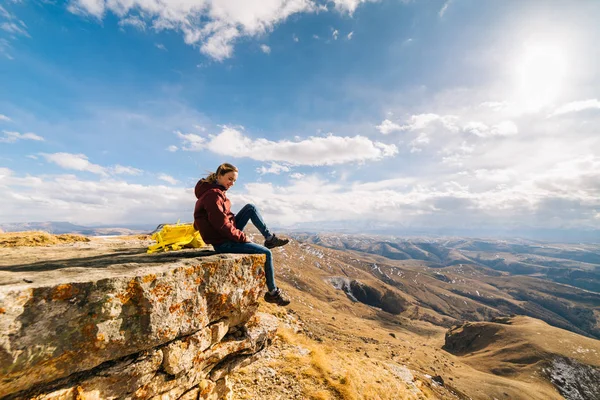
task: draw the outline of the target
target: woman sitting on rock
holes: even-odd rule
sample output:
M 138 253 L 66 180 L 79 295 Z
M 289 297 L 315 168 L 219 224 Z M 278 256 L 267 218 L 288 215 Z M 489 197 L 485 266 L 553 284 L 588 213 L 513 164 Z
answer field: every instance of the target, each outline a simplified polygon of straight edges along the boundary
M 231 203 L 226 196 L 226 191 L 233 186 L 238 176 L 238 169 L 231 164 L 225 163 L 218 167 L 217 171 L 198 181 L 195 188 L 195 194 L 197 198 L 194 213 L 194 226 L 200 233 L 205 242 L 212 245 L 217 253 L 266 254 L 265 274 L 268 291 L 264 297 L 265 301 L 283 306 L 288 305 L 290 301 L 285 293 L 276 286 L 274 279 L 274 270 L 271 249 L 288 243 L 289 239 L 281 239 L 270 232 L 263 220 L 261 215 L 254 205 L 248 203 L 235 215 L 230 211 Z M 250 219 L 265 238 L 264 246 L 251 242 L 243 230 Z

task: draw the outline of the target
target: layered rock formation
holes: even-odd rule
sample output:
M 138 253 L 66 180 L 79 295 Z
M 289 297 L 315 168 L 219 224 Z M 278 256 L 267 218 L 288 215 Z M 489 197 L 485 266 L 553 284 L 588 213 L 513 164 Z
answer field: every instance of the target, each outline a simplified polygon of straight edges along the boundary
M 456 326 L 446 332 L 444 350 L 457 356 L 475 369 L 495 376 L 508 377 L 515 381 L 531 382 L 533 377 L 540 377 L 541 384 L 538 388 L 537 394 L 544 398 L 555 398 L 557 392 L 567 399 L 588 400 L 597 400 L 600 396 L 600 341 L 575 334 L 571 332 L 550 326 L 539 320 L 523 316 L 497 318 L 489 322 L 468 322 L 460 326 Z M 543 395 L 543 390 L 547 390 L 547 395 Z M 555 387 L 550 388 L 549 382 Z
M 343 290 L 352 301 L 357 301 L 375 307 L 381 308 L 382 310 L 392 314 L 400 314 L 408 308 L 409 303 L 402 297 L 396 293 L 388 289 L 382 294 L 380 290 L 357 280 L 351 280 L 345 277 L 332 277 L 328 280 L 336 289 Z
M 270 315 L 256 313 L 258 301 L 264 289 L 264 256 L 250 255 L 221 255 L 183 259 L 177 261 L 133 263 L 88 271 L 83 268 L 56 269 L 31 283 L 0 286 L 0 398 L 66 399 L 119 398 L 203 399 L 227 397 L 227 373 L 264 347 L 274 336 L 278 321 Z

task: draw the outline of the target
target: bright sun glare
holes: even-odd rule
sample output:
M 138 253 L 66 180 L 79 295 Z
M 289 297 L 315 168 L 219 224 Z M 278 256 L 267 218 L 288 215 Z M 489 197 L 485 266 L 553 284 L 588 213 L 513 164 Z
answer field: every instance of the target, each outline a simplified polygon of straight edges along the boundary
M 530 111 L 535 111 L 554 102 L 560 94 L 567 71 L 566 57 L 564 52 L 558 45 L 540 44 L 526 46 L 525 51 L 516 62 L 516 68 L 518 91 L 517 95 L 520 103 L 525 110 Z

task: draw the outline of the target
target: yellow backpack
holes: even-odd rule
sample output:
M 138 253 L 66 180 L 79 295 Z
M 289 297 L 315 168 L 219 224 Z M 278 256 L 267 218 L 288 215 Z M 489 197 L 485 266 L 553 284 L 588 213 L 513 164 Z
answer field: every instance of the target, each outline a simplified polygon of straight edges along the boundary
M 192 223 L 188 223 L 180 224 L 178 220 L 177 224 L 161 224 L 155 229 L 151 236 L 157 243 L 148 247 L 147 253 L 152 253 L 165 250 L 163 251 L 179 250 L 183 248 L 198 248 L 205 247 L 206 245 L 198 231 L 194 228 Z

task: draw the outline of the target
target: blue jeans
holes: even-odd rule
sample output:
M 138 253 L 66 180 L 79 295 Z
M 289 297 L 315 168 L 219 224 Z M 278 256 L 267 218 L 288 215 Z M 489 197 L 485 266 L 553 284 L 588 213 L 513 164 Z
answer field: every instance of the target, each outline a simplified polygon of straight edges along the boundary
M 255 226 L 265 238 L 268 238 L 271 234 L 265 223 L 262 218 L 261 214 L 253 204 L 246 204 L 235 216 L 235 224 L 236 228 L 243 231 L 243 230 L 250 219 Z
M 268 290 L 273 291 L 276 287 L 274 276 L 274 269 L 271 251 L 265 247 L 255 243 L 243 243 L 228 241 L 219 245 L 212 245 L 217 253 L 252 254 L 262 254 L 266 255 L 265 272 L 265 276 Z M 242 231 L 250 219 L 265 238 L 271 235 L 256 207 L 251 204 L 246 204 L 235 217 L 235 226 Z

